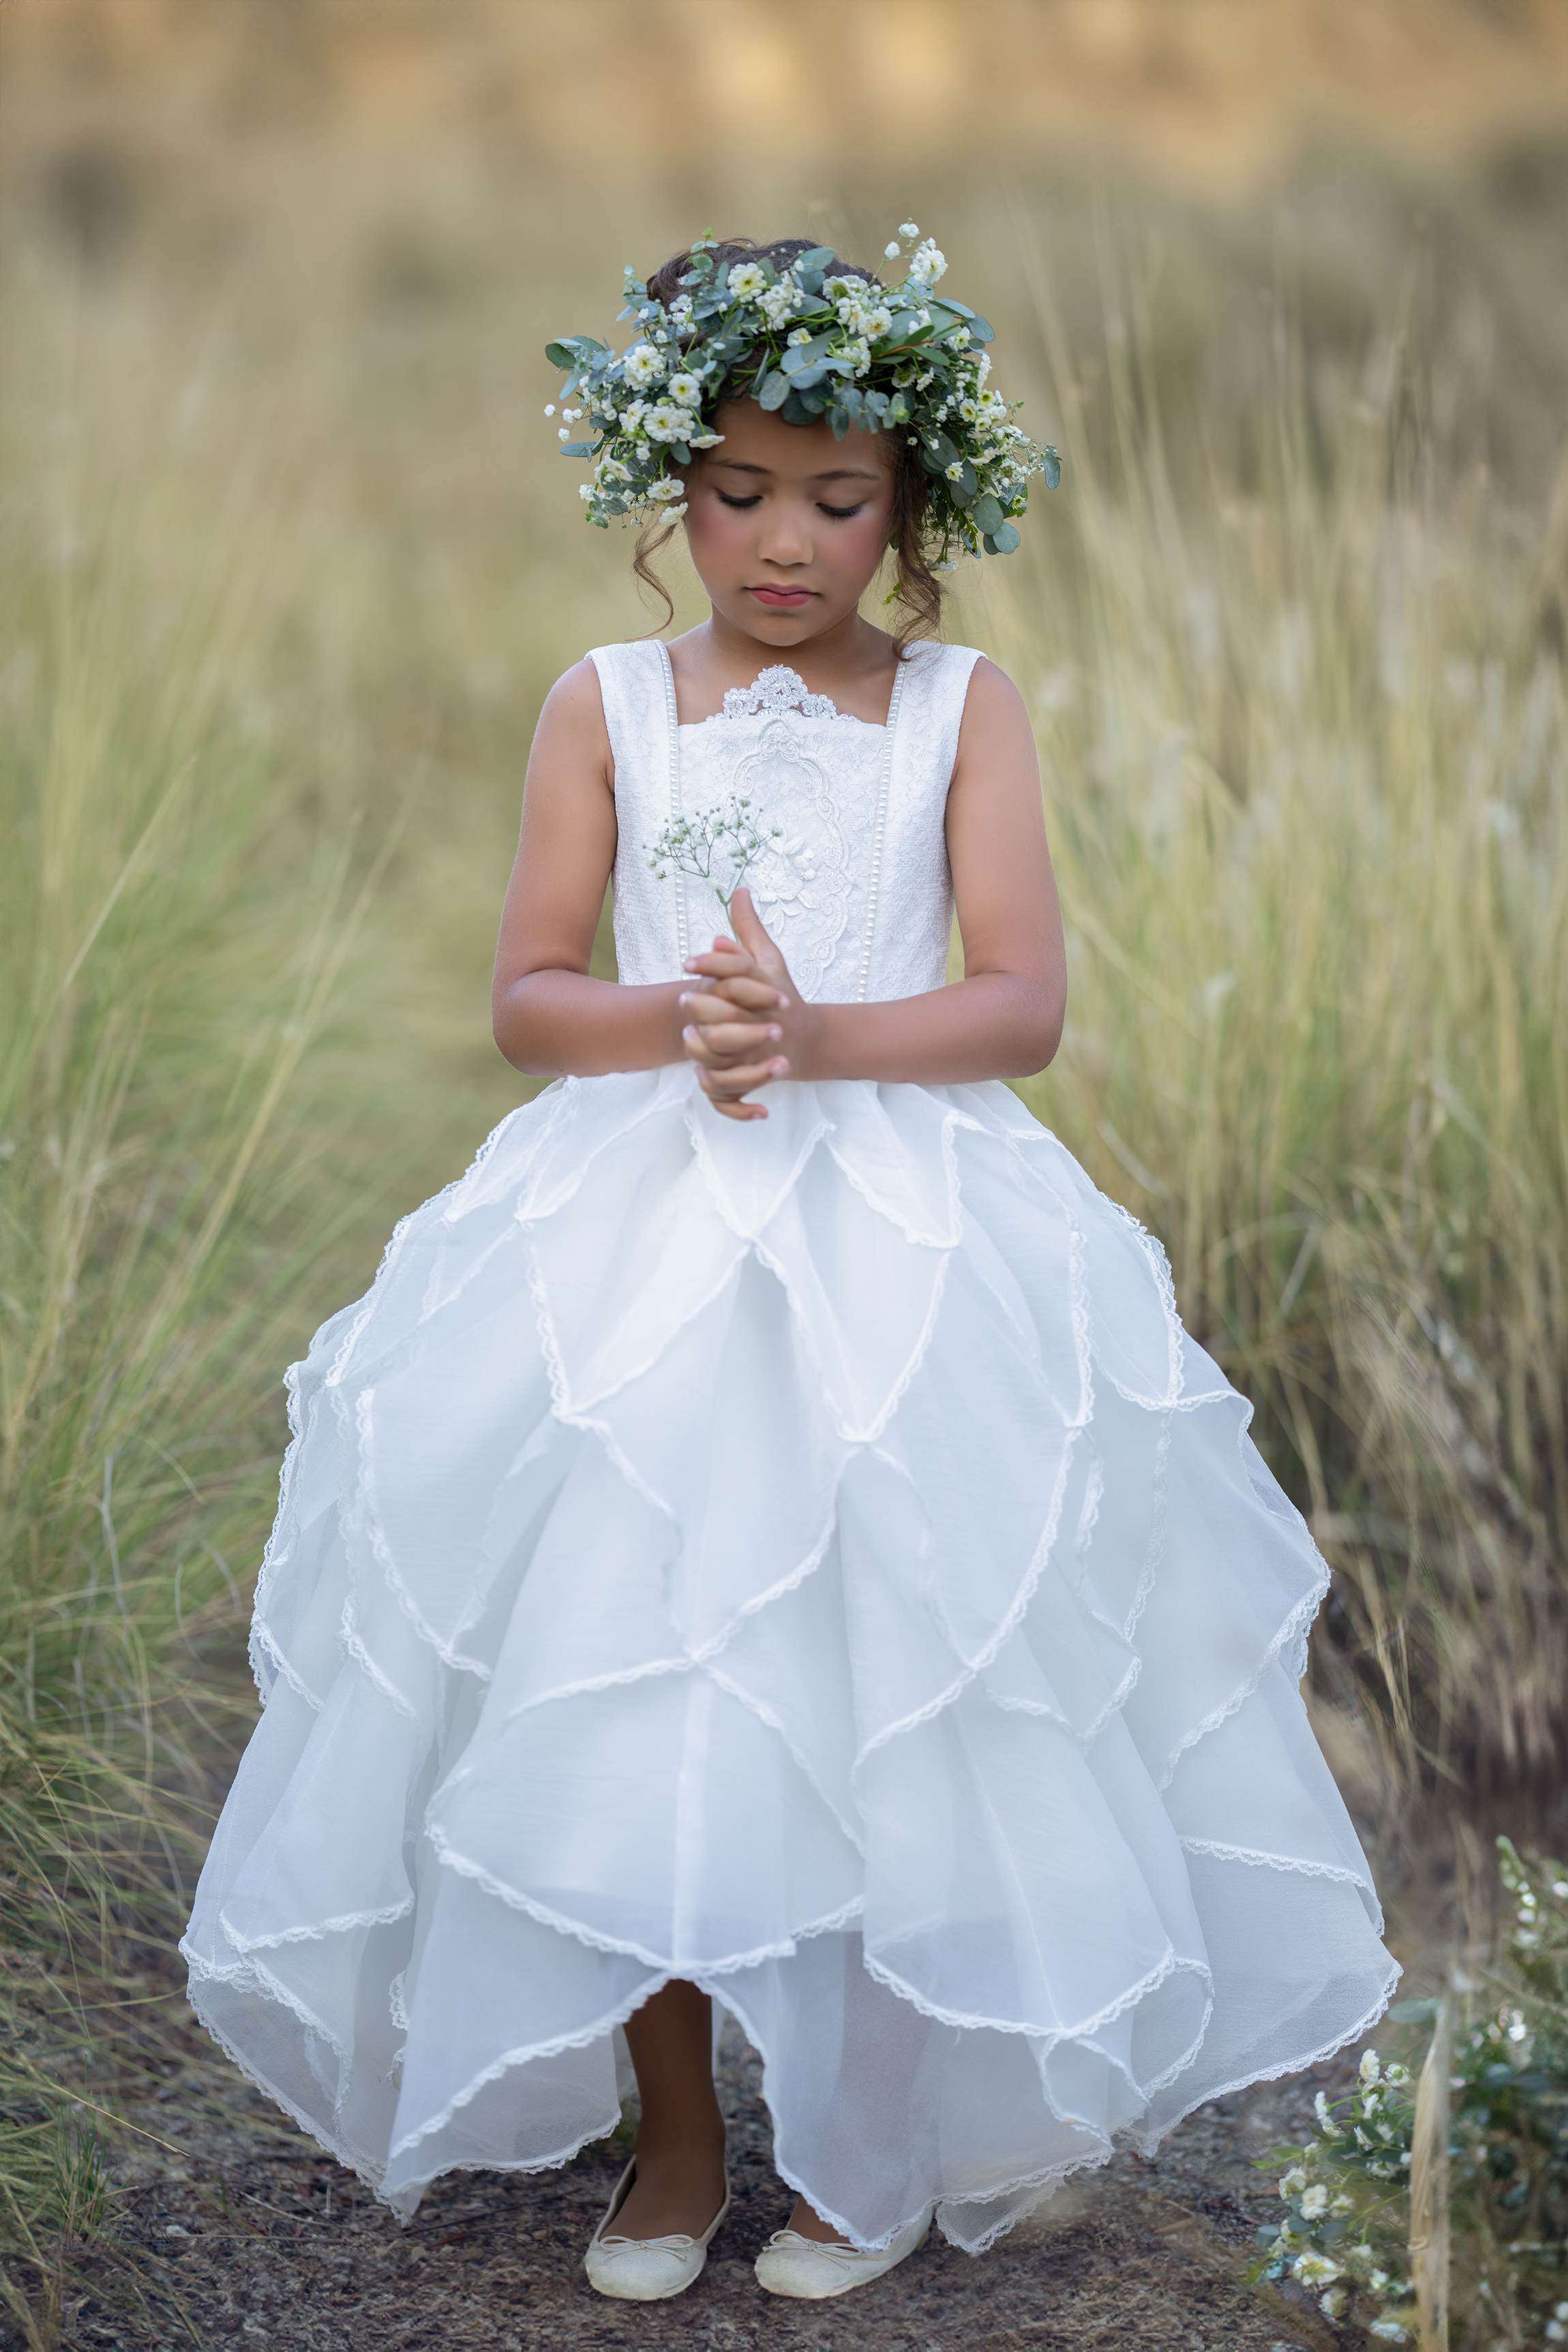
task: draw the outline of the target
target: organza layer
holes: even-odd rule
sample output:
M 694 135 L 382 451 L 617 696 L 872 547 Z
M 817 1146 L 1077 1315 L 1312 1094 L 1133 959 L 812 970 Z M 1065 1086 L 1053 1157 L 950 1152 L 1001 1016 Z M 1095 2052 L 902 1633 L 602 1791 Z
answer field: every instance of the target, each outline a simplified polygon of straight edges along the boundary
M 1393 1986 L 1368 1870 L 1296 1690 L 1325 1570 L 1247 1434 L 1248 1409 L 1179 1324 L 1163 1254 L 1001 1086 L 784 1085 L 764 1124 L 721 1121 L 683 1069 L 559 1084 L 500 1126 L 466 1178 L 399 1227 L 371 1294 L 324 1327 L 297 1375 L 281 1508 L 258 1595 L 253 1655 L 267 1706 L 223 1814 L 185 1943 L 196 2010 L 245 2070 L 405 2216 L 444 2169 L 551 2166 L 617 2121 L 616 2026 L 671 1977 L 707 1985 L 763 2052 L 780 2171 L 861 2244 L 877 2244 L 931 2201 L 952 2241 L 974 2250 L 1119 2140 L 1148 2149 L 1193 2105 L 1247 2081 L 1303 2066 L 1364 2030 Z

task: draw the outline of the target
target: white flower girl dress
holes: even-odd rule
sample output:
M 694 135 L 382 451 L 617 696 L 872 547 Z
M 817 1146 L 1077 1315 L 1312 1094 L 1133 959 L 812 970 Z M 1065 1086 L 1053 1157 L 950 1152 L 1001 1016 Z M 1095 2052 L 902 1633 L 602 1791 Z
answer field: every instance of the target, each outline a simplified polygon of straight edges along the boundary
M 552 2167 L 617 2122 L 626 2018 L 672 1977 L 707 1987 L 763 2053 L 779 2171 L 859 2245 L 878 2245 L 930 2204 L 957 2245 L 983 2248 L 1064 2177 L 1127 2142 L 1145 2151 L 1200 2101 L 1320 2059 L 1369 2026 L 1394 1980 L 1368 1870 L 1297 1691 L 1325 1567 L 1247 1434 L 1249 1408 L 1180 1326 L 1164 1255 L 1001 1084 L 778 1083 L 764 1123 L 716 1117 L 685 1066 L 556 1083 L 500 1123 L 465 1177 L 402 1223 L 369 1295 L 326 1323 L 290 1380 L 294 1434 L 256 1603 L 253 1657 L 266 1706 L 222 1815 L 184 1944 L 196 2011 L 240 2067 L 405 2217 L 447 2168 Z M 702 886 L 652 872 L 647 846 L 668 823 L 742 793 L 779 836 L 751 876 L 760 910 L 809 998 L 887 1000 L 942 983 L 952 910 L 943 812 L 973 652 L 919 645 L 900 669 L 885 729 L 843 715 L 777 668 L 700 725 L 679 725 L 667 650 L 649 642 L 595 653 L 616 769 L 616 943 L 625 981 L 670 981 L 721 922 Z

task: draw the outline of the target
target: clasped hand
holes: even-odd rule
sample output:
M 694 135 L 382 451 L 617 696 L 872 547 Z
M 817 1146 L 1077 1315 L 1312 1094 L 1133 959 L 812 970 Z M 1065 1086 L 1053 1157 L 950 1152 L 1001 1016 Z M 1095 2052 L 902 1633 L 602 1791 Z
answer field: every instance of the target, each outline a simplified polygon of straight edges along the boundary
M 710 951 L 688 958 L 684 969 L 702 983 L 681 995 L 682 1041 L 688 1057 L 697 1065 L 700 1086 L 721 1115 L 740 1120 L 767 1117 L 765 1107 L 742 1099 L 758 1087 L 799 1072 L 815 1012 L 800 1000 L 782 955 L 757 916 L 749 893 L 742 887 L 731 897 L 731 914 L 737 939 L 717 938 Z

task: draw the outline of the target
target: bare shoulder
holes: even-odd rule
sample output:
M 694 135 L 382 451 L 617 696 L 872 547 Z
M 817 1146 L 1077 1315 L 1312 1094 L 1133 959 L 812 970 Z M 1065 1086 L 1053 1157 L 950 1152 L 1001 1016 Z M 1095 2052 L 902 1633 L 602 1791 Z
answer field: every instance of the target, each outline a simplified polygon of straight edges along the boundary
M 1006 672 L 983 655 L 975 663 L 970 676 L 959 736 L 957 772 L 979 760 L 990 764 L 1000 753 L 1019 761 L 1033 773 L 1038 774 L 1032 724 L 1023 696 Z
M 603 699 L 597 669 L 591 657 L 585 656 L 558 677 L 546 697 L 542 711 L 542 723 L 547 717 L 554 726 L 589 729 L 607 741 Z
M 585 656 L 558 678 L 544 699 L 535 731 L 530 771 L 537 773 L 542 761 L 552 769 L 566 768 L 579 772 L 585 766 L 613 784 L 614 761 L 597 671 L 591 658 Z

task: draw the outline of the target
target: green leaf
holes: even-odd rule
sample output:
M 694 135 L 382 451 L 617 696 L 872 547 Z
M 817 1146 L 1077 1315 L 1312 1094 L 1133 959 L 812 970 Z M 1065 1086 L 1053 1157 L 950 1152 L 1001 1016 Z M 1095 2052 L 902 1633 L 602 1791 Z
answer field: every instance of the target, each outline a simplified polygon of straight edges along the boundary
M 545 345 L 545 357 L 550 363 L 558 369 L 571 371 L 577 363 L 575 354 L 563 341 L 552 341 Z
M 763 377 L 755 395 L 760 405 L 766 411 L 776 411 L 782 407 L 789 396 L 792 390 L 790 377 L 775 368 Z
M 999 501 L 993 493 L 986 492 L 975 499 L 972 510 L 972 518 L 983 533 L 992 534 L 1004 527 L 1006 518 Z
M 780 409 L 781 420 L 792 425 L 806 425 L 814 422 L 820 410 L 806 401 L 793 386 L 789 391 Z
M 563 445 L 561 454 L 567 457 L 579 457 L 594 455 L 595 444 L 586 441 L 576 441 Z
M 1044 459 L 1043 471 L 1047 487 L 1053 489 L 1058 487 L 1061 476 L 1061 467 L 1058 455 L 1053 446 L 1047 444 L 1043 453 Z
M 979 314 L 972 312 L 967 315 L 973 341 L 987 345 L 994 341 L 994 331 L 987 321 Z
M 1007 554 L 1016 551 L 1021 543 L 1020 534 L 1012 523 L 1005 521 L 998 530 L 986 534 L 985 542 L 988 551 L 996 554 Z
M 1435 2021 L 1438 2003 L 1434 1999 L 1411 1999 L 1394 2005 L 1387 2012 L 1390 2022 L 1403 2026 L 1428 2024 Z
M 826 352 L 831 338 L 831 331 L 814 337 L 805 343 L 789 347 L 784 352 L 781 363 L 784 373 L 792 377 L 797 376 L 803 371 L 816 367 Z

